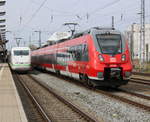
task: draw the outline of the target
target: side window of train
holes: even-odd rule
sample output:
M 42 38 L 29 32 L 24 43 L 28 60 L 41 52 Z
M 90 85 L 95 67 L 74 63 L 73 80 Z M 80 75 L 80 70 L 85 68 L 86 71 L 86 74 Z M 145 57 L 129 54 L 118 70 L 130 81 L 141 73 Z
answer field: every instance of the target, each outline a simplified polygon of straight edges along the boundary
M 88 53 L 88 48 L 87 44 L 83 44 L 82 47 L 83 45 L 82 52 L 82 59 L 80 60 L 84 61 L 88 61 L 89 60 Z
M 81 57 L 81 52 L 80 54 L 81 50 L 80 48 L 82 47 L 79 45 L 77 45 L 72 47 L 72 51 L 71 52 L 73 53 L 71 53 L 74 61 L 80 61 Z
M 80 44 L 80 45 L 73 46 L 68 49 L 68 52 L 71 56 L 70 60 L 71 58 L 75 61 L 88 61 L 88 53 L 87 46 L 85 45 Z
M 75 60 L 78 61 L 79 59 L 78 46 L 75 46 Z
M 71 56 L 71 58 L 74 62 L 76 60 L 75 55 L 75 46 L 70 47 L 68 50 L 68 52 Z

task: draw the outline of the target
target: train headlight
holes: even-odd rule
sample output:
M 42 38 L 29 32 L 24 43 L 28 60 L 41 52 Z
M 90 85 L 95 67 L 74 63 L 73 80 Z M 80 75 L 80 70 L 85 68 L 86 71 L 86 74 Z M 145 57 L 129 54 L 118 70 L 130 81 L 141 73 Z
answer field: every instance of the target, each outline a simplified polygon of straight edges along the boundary
M 104 59 L 103 57 L 100 53 L 99 57 L 100 61 L 102 61 L 103 63 Z
M 127 55 L 123 54 L 121 59 L 123 60 L 121 61 L 126 61 L 126 56 Z

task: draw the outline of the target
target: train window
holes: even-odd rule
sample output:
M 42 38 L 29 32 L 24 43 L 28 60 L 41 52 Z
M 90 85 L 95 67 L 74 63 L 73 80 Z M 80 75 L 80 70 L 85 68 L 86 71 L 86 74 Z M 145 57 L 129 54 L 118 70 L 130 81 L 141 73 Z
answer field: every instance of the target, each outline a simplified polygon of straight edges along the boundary
M 114 55 L 122 52 L 122 42 L 121 35 L 119 34 L 97 34 L 96 37 L 100 48 L 102 53 L 106 54 L 110 54 Z
M 89 60 L 88 53 L 88 49 L 87 44 L 84 44 L 82 50 L 83 48 L 82 53 L 81 61 L 88 61 Z
M 14 55 L 17 56 L 21 56 L 21 55 L 25 56 L 29 55 L 29 50 L 14 50 Z
M 76 58 L 79 62 L 81 60 L 82 54 L 82 45 L 78 45 L 77 47 L 76 54 Z
M 72 59 L 75 61 L 88 61 L 88 54 L 87 45 L 85 44 L 86 45 L 81 44 L 79 45 L 78 45 L 70 47 L 68 51 L 66 52 L 70 53 L 71 60 Z
M 76 50 L 74 45 L 72 48 L 71 46 L 71 53 L 75 53 Z

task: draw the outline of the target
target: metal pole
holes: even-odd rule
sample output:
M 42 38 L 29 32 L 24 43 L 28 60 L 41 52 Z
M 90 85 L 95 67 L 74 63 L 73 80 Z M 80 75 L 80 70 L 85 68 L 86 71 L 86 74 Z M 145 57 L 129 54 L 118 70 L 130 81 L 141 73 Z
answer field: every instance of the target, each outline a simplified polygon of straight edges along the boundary
M 131 53 L 131 58 L 133 61 L 134 57 L 134 25 L 135 23 L 132 24 L 131 35 L 130 47 Z
M 39 31 L 39 47 L 41 47 L 41 31 Z
M 29 37 L 29 46 L 31 46 L 31 34 Z
M 143 38 L 143 42 L 142 47 L 143 45 L 143 51 L 142 49 L 143 53 L 143 64 L 145 61 L 145 0 L 142 0 L 142 5 L 143 3 L 142 8 L 143 6 L 142 11 L 142 21 L 143 19 L 142 24 L 142 31 L 143 29 L 142 34 Z
M 142 66 L 141 67 L 142 63 L 142 52 L 141 54 L 142 50 L 142 0 L 141 1 L 141 11 L 140 16 L 141 14 L 140 23 L 140 43 L 139 52 L 140 66 L 140 70 Z
M 148 55 L 149 50 L 149 46 L 150 45 L 146 44 L 146 61 L 148 64 L 149 57 L 149 53 Z
M 114 16 L 112 16 L 112 28 L 114 28 Z
M 145 56 L 145 0 L 141 0 L 141 14 L 140 12 L 141 16 L 141 22 L 140 37 L 140 69 L 144 68 Z

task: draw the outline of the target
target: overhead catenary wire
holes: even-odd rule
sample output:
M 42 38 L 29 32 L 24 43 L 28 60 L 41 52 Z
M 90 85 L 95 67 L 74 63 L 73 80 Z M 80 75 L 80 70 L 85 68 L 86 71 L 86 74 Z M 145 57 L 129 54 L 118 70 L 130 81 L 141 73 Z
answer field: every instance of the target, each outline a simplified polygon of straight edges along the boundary
M 59 13 L 65 15 L 65 14 L 69 16 L 70 15 L 75 15 L 69 11 L 59 10 L 55 8 L 56 9 L 52 8 L 51 8 L 47 6 L 43 7 L 53 12 L 54 13 Z M 35 3 L 33 4 L 39 5 L 39 3 L 34 1 L 35 0 L 30 0 L 30 2 Z
M 92 15 L 94 14 L 98 12 L 100 10 L 102 10 L 114 5 L 115 4 L 121 1 L 122 0 L 116 0 L 107 4 L 102 7 L 97 8 L 88 14 L 91 14 L 89 15 L 93 14 Z
M 79 17 L 76 16 L 79 22 L 79 20 L 81 21 L 81 20 L 83 20 L 83 18 L 86 18 L 86 22 L 88 22 L 88 19 L 91 18 L 91 16 L 95 15 L 96 13 L 99 12 L 99 10 L 103 10 L 118 3 L 118 2 L 120 2 L 121 0 L 116 0 L 106 4 L 106 5 L 103 6 L 103 7 L 99 7 L 99 8 L 97 8 L 94 10 L 90 12 L 87 12 L 86 15 L 83 16 L 80 16 L 78 15 Z M 82 18 L 82 19 L 79 19 Z M 80 18 L 79 18 L 80 17 Z
M 55 16 L 66 16 L 66 18 L 70 16 L 74 17 L 73 20 L 74 18 L 77 20 L 72 22 L 76 22 L 80 24 L 81 26 L 79 27 L 83 27 L 81 23 L 86 24 L 86 26 L 89 26 L 92 20 L 94 24 L 95 23 L 96 23 L 94 19 L 93 20 L 93 16 L 98 18 L 99 17 L 103 17 L 100 19 L 100 23 L 105 23 L 106 20 L 105 17 L 109 16 L 111 17 L 112 15 L 112 14 L 118 18 L 118 19 L 116 20 L 120 20 L 122 24 L 123 25 L 126 23 L 122 23 L 128 21 L 128 17 L 129 18 L 131 22 L 131 18 L 124 14 L 124 11 L 122 10 L 116 11 L 112 13 L 112 11 L 116 10 L 117 9 L 112 9 L 111 13 L 109 12 L 104 10 L 107 10 L 111 8 L 117 4 L 117 5 L 120 4 L 120 0 L 113 0 L 108 3 L 108 2 L 104 5 L 94 9 L 93 11 L 89 12 L 85 12 L 84 14 L 81 12 L 77 14 L 75 11 L 75 13 L 71 13 L 71 11 L 69 12 L 65 12 L 65 10 L 61 10 L 60 8 L 60 11 L 54 8 L 54 9 L 49 7 L 48 5 L 43 5 L 42 7 L 46 9 L 52 10 L 52 14 L 49 14 L 49 22 L 52 22 L 48 24 L 55 24 L 56 22 L 57 17 Z M 32 26 L 30 22 L 36 17 L 34 16 L 37 16 L 37 14 L 40 10 L 42 9 L 40 7 L 37 8 L 40 8 L 40 9 L 38 12 L 38 9 L 34 12 L 35 14 L 35 15 L 33 14 L 32 13 L 32 17 L 27 19 L 23 18 L 23 20 L 27 20 L 28 24 L 24 23 L 23 25 L 22 23 L 23 28 L 29 28 L 27 27 L 32 28 Z M 129 7 L 131 6 L 128 6 L 128 8 L 125 8 L 125 11 L 130 11 L 130 15 L 133 11 L 128 9 L 131 9 L 136 6 Z M 40 3 L 39 1 L 31 0 L 29 1 L 36 3 L 38 6 Z M 123 14 L 123 20 L 121 21 L 120 18 L 121 14 Z M 97 14 L 103 14 L 99 16 L 95 16 L 97 15 L 99 15 Z M 44 28 L 47 27 L 45 28 L 49 27 L 44 25 Z M 133 17 L 132 18 L 137 18 L 135 17 L 131 16 Z M 95 12 L 92 14 L 90 13 Z M 42 4 L 44 2 L 43 0 Z M 119 17 L 119 18 L 117 17 L 118 15 Z M 62 18 L 61 22 L 63 20 Z M 36 12 L 37 10 L 37 12 L 36 14 Z M 108 14 L 110 13 L 110 15 Z M 92 15 L 92 19 L 91 17 Z M 109 21 L 108 19 L 107 21 Z M 115 21 L 117 22 L 119 21 Z M 118 24 L 120 23 L 116 23 Z M 112 3 L 114 4 L 111 4 Z M 28 21 L 29 20 L 31 21 Z
M 117 3 L 121 1 L 120 0 L 116 0 L 107 4 L 102 7 L 98 8 L 93 11 L 88 13 L 88 11 L 85 16 L 84 14 L 84 17 L 80 15 L 82 14 L 76 14 L 72 15 L 71 14 L 69 15 L 70 14 L 63 15 L 65 14 L 64 12 L 62 16 L 74 16 L 77 20 L 78 21 L 83 21 L 81 20 L 88 22 L 88 19 L 90 19 L 92 13 L 95 14 L 100 11 L 97 10 L 102 10 L 108 7 L 112 6 Z M 52 10 L 52 12 L 50 20 L 52 22 L 54 22 L 54 17 L 56 19 L 55 15 L 56 16 L 61 16 L 61 12 L 60 15 L 56 14 L 53 14 L 57 11 L 51 9 Z M 29 0 L 37 4 L 40 4 L 32 0 Z M 32 21 L 32 17 L 33 18 L 35 14 L 33 14 L 30 20 Z M 46 6 L 43 7 L 46 8 L 50 9 L 50 8 Z
M 32 15 L 31 17 L 23 27 L 23 28 L 30 23 L 37 14 L 41 9 L 43 7 L 47 0 L 44 0 L 41 4 Z
M 119 24 L 123 25 L 126 24 L 122 22 L 127 22 L 128 21 L 129 22 L 133 20 L 137 20 L 138 19 L 139 21 L 139 17 L 135 18 L 137 17 L 133 17 L 133 14 L 131 19 L 131 16 L 127 18 L 130 18 L 128 19 L 127 19 L 123 11 L 124 10 L 118 12 L 114 12 L 113 14 L 114 16 L 114 13 L 116 13 L 120 14 L 120 18 L 119 19 L 118 18 L 116 22 L 115 20 L 115 23 L 121 25 Z M 129 11 L 130 9 L 134 9 L 132 8 L 134 7 L 135 8 L 137 6 L 134 6 L 131 8 L 130 6 L 126 11 Z M 107 15 L 108 18 L 108 14 L 102 14 L 101 16 L 105 17 Z M 145 18 L 149 18 L 150 16 L 150 15 L 146 15 Z M 137 13 L 134 12 L 136 16 Z M 97 13 L 96 11 L 95 15 Z M 130 12 L 131 14 L 131 11 Z M 134 11 L 132 11 L 132 12 L 133 12 Z M 117 16 L 118 16 L 118 15 L 117 14 Z M 130 20 L 129 21 L 129 19 L 130 19 Z M 132 21 L 132 23 L 133 23 L 133 22 Z M 85 24 L 86 24 L 86 23 L 85 22 Z

